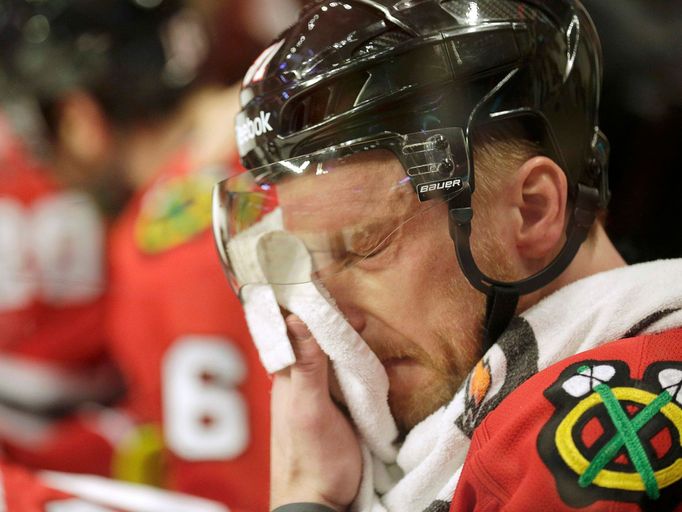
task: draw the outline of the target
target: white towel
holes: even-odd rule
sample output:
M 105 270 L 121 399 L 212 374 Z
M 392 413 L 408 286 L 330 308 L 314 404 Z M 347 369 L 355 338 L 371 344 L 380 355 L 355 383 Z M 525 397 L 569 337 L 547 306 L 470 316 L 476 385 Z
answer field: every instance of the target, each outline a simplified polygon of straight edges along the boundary
M 273 211 L 272 217 L 264 220 L 269 226 L 262 223 L 232 239 L 228 248 L 232 257 L 237 256 L 241 261 L 235 269 L 239 281 L 245 283 L 276 283 L 272 285 L 262 284 L 244 286 L 242 293 L 247 323 L 266 370 L 273 373 L 293 364 L 295 357 L 286 332 L 286 326 L 279 310 L 280 305 L 300 317 L 305 323 L 331 361 L 345 401 L 362 439 L 376 456 L 385 463 L 394 463 L 397 451 L 393 443 L 399 433 L 388 406 L 388 378 L 382 364 L 336 307 L 321 284 L 312 282 L 312 261 L 308 250 L 300 240 L 293 235 L 277 229 L 277 219 Z M 280 283 L 298 283 L 285 285 Z
M 234 273 L 241 283 L 252 283 L 241 290 L 246 319 L 254 342 L 258 350 L 262 364 L 269 373 L 274 373 L 289 366 L 295 362 L 295 356 L 287 335 L 286 325 L 280 314 L 280 310 L 273 289 L 269 285 L 259 259 L 259 246 L 264 236 L 282 228 L 282 218 L 281 209 L 275 209 L 258 222 L 229 241 L 227 250 Z

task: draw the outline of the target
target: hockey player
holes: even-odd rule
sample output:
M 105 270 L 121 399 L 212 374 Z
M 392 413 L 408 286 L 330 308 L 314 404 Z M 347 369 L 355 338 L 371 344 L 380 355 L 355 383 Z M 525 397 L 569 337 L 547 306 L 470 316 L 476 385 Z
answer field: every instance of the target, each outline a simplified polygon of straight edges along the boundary
M 272 400 L 271 506 L 279 512 L 526 510 L 669 510 L 679 506 L 682 489 L 680 430 L 682 426 L 682 261 L 672 260 L 627 267 L 606 235 L 599 215 L 608 205 L 608 143 L 598 127 L 601 69 L 600 44 L 589 16 L 577 0 L 328 0 L 312 2 L 245 77 L 236 132 L 245 173 L 216 187 L 215 234 L 233 287 L 239 292 L 264 362 L 275 373 Z M 292 349 L 278 307 L 284 311 Z

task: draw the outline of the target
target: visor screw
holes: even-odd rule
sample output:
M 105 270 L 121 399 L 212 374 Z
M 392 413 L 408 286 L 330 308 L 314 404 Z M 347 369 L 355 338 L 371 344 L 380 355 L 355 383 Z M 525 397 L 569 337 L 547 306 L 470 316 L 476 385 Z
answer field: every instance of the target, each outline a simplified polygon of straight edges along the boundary
M 438 172 L 442 174 L 442 175 L 449 176 L 453 172 L 455 167 L 453 161 L 449 158 L 445 158 L 438 166 Z
M 429 140 L 433 145 L 434 149 L 440 150 L 442 151 L 446 150 L 449 146 L 447 139 L 441 134 L 433 135 Z

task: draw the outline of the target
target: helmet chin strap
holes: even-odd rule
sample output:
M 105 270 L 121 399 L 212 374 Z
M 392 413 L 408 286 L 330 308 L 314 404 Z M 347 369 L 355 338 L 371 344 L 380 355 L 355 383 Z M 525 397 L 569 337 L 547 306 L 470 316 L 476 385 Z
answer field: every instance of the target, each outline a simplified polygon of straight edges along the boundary
M 486 314 L 484 322 L 483 337 L 483 353 L 487 352 L 494 344 L 502 333 L 504 332 L 515 314 L 520 295 L 518 291 L 513 287 L 507 287 L 492 285 L 487 295 L 486 308 Z
M 473 257 L 470 246 L 471 222 L 474 213 L 471 207 L 471 188 L 467 182 L 460 192 L 448 200 L 450 236 L 453 240 L 458 260 L 464 274 L 474 288 L 486 294 L 487 298 L 486 315 L 484 323 L 484 353 L 492 346 L 508 326 L 515 313 L 520 295 L 524 295 L 544 287 L 560 275 L 572 261 L 594 222 L 600 201 L 600 193 L 598 189 L 579 184 L 573 211 L 567 227 L 567 241 L 555 259 L 539 272 L 522 280 L 511 282 L 503 282 L 488 277 L 480 270 Z

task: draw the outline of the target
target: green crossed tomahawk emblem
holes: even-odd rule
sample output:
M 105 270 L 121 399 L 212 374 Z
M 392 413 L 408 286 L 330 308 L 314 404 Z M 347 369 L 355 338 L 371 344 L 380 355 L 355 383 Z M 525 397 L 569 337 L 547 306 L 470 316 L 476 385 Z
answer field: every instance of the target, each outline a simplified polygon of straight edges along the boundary
M 682 450 L 680 440 L 682 428 L 682 380 L 682 363 L 657 363 L 649 367 L 641 381 L 630 380 L 628 366 L 620 361 L 597 362 L 593 361 L 570 366 L 544 394 L 557 408 L 553 417 L 543 428 L 538 439 L 538 450 L 544 462 L 553 471 L 559 493 L 564 501 L 571 506 L 584 506 L 598 500 L 641 502 L 656 500 L 662 508 L 682 491 Z

